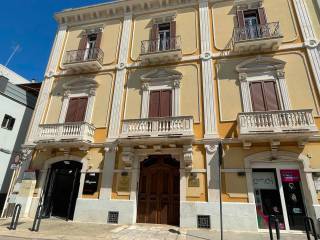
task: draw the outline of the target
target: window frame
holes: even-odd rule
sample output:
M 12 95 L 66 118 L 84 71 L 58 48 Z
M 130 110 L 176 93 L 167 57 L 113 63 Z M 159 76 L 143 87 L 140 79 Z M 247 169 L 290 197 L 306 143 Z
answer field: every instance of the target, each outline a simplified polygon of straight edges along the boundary
M 4 116 L 1 124 L 1 128 L 8 130 L 13 130 L 15 124 L 16 118 L 15 118 L 8 114 L 5 114 Z

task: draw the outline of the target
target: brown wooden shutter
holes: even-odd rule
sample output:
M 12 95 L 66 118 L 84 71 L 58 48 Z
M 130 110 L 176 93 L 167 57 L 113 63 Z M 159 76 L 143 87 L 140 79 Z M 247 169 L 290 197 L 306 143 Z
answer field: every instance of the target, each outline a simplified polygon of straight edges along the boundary
M 170 47 L 171 49 L 175 49 L 176 47 L 176 21 L 171 21 L 170 26 Z
M 101 44 L 102 34 L 102 32 L 98 32 L 100 33 L 97 33 L 97 36 L 95 44 L 95 48 L 100 48 Z
M 280 110 L 279 102 L 276 87 L 276 83 L 273 81 L 265 81 L 263 85 L 263 88 L 265 100 L 267 108 L 267 110 L 271 111 L 272 110 Z
M 237 10 L 237 17 L 238 23 L 238 27 L 242 28 L 245 27 L 244 11 L 242 10 Z
M 154 24 L 151 31 L 151 41 L 149 47 L 150 51 L 152 52 L 156 51 L 157 47 L 157 42 L 159 31 L 158 24 Z
M 87 108 L 88 98 L 86 97 L 81 97 L 83 98 L 78 98 L 78 104 L 77 113 L 76 117 L 77 116 L 75 120 L 77 121 L 75 122 L 83 122 L 85 119 L 86 112 Z
M 85 33 L 80 40 L 80 41 L 79 45 L 78 50 L 83 50 L 87 48 L 87 36 Z
M 252 104 L 253 111 L 266 111 L 266 110 L 263 93 L 263 89 L 262 82 L 252 82 L 250 85 L 250 89 Z
M 149 116 L 150 118 L 155 117 L 159 117 L 160 101 L 160 91 L 151 91 L 150 93 L 149 110 Z
M 75 122 L 76 116 L 77 114 L 78 100 L 77 98 L 71 98 L 69 101 L 68 109 L 67 112 L 65 120 L 65 122 Z
M 161 90 L 160 103 L 160 117 L 167 117 L 171 116 L 172 103 L 171 96 L 171 90 L 163 90 L 162 92 Z
M 88 98 L 87 97 L 83 97 L 81 98 L 72 98 L 69 100 L 69 104 L 65 120 L 65 122 L 80 122 L 84 121 L 87 107 Z
M 261 7 L 259 8 L 258 9 L 259 18 L 259 22 L 262 26 L 263 25 L 267 24 L 267 19 L 265 11 L 265 8 Z

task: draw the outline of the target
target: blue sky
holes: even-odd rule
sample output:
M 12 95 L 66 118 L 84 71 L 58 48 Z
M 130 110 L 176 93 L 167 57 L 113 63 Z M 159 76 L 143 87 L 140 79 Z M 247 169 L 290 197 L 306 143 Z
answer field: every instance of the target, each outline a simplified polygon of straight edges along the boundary
M 35 79 L 38 81 L 42 81 L 54 38 L 57 27 L 57 25 L 53 17 L 54 13 L 67 8 L 71 8 L 106 2 L 108 0 L 1 0 L 0 29 L 0 44 L 1 48 L 0 53 L 0 64 L 5 64 L 16 45 L 20 44 L 20 49 L 12 59 L 8 66 L 9 68 L 28 79 Z

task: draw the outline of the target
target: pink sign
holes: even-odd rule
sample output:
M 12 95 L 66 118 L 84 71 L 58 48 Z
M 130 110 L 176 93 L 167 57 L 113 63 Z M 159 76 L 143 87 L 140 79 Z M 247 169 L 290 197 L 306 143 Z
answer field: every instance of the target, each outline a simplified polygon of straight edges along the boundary
M 280 170 L 281 178 L 282 182 L 299 182 L 300 180 L 300 175 L 299 170 Z

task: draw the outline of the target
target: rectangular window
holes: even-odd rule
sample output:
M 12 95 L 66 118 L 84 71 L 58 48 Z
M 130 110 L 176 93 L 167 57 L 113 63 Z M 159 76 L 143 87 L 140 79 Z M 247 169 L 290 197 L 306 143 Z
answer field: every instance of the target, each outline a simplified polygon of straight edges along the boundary
M 167 50 L 174 49 L 176 45 L 175 40 L 176 42 L 176 24 L 175 20 L 170 22 L 158 24 L 154 24 L 151 33 L 151 41 L 152 39 L 151 46 L 150 46 L 152 51 L 163 51 Z
M 1 127 L 9 130 L 12 130 L 14 126 L 15 120 L 16 119 L 6 114 L 5 115 L 2 122 Z
M 250 91 L 251 95 L 252 107 L 253 111 L 265 111 L 280 110 L 280 104 L 277 92 L 276 82 L 274 81 L 262 81 L 260 82 L 251 82 L 250 85 Z

